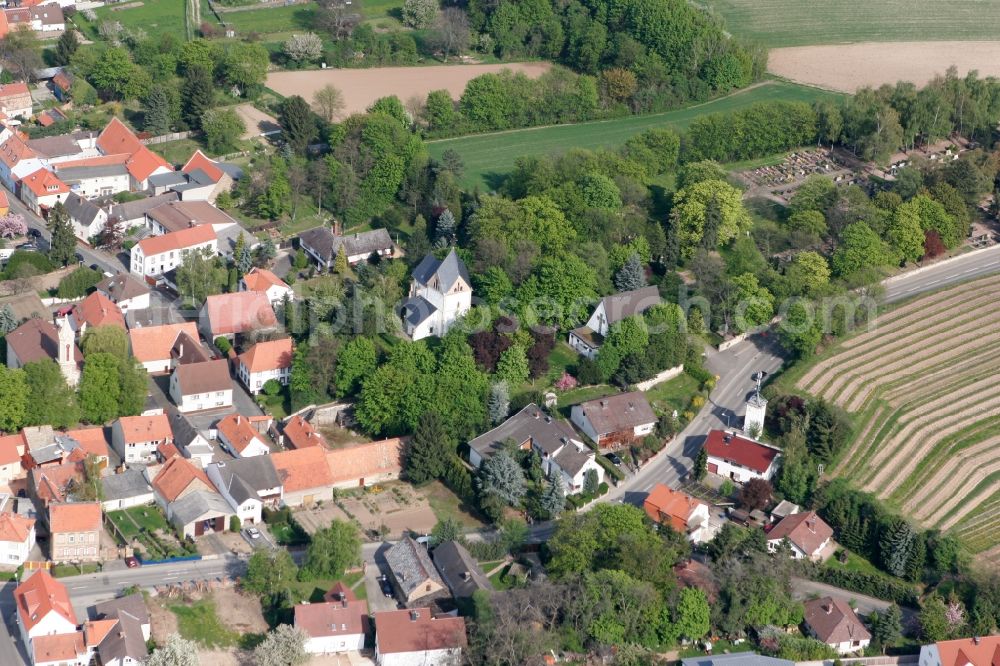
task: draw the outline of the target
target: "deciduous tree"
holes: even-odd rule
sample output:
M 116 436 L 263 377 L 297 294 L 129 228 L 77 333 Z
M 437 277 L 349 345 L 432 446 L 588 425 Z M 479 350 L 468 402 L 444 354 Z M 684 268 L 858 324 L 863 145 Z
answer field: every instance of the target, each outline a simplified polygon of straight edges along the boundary
M 168 637 L 165 645 L 156 649 L 145 662 L 146 666 L 199 666 L 200 660 L 197 643 L 183 638 L 175 632 Z
M 357 528 L 351 523 L 334 519 L 329 527 L 321 529 L 316 532 L 307 550 L 303 570 L 313 577 L 328 579 L 340 578 L 348 567 L 354 566 L 361 563 L 361 544 Z
M 416 29 L 425 29 L 431 27 L 434 23 L 439 10 L 439 5 L 437 0 L 405 0 L 403 6 L 402 11 L 403 19 L 405 24 Z
M 701 245 L 705 234 L 706 216 L 709 211 L 709 202 L 714 200 L 713 210 L 717 210 L 719 216 L 716 243 L 726 244 L 738 234 L 749 230 L 752 224 L 750 216 L 742 204 L 742 192 L 722 180 L 705 180 L 694 184 L 681 190 L 675 194 L 673 220 L 677 226 L 682 256 L 689 258 L 694 254 L 695 249 Z
M 763 510 L 770 502 L 773 494 L 773 490 L 770 483 L 764 479 L 754 478 L 746 482 L 740 490 L 738 498 L 739 504 L 744 508 L 748 510 Z
M 259 595 L 271 598 L 278 598 L 288 589 L 290 584 L 296 580 L 297 568 L 289 553 L 286 549 L 281 548 L 276 550 L 268 549 L 255 550 L 248 562 L 247 573 L 242 582 L 244 589 Z
M 28 412 L 28 399 L 29 389 L 25 372 L 20 369 L 10 369 L 0 364 L 0 395 L 4 396 L 4 400 L 0 400 L 0 431 L 15 432 L 23 426 L 26 420 Z
M 308 637 L 302 629 L 288 624 L 280 624 L 274 630 L 267 634 L 263 642 L 254 649 L 254 659 L 256 666 L 295 666 L 306 663 L 309 659 L 309 655 L 306 651 L 305 644 Z
M 204 134 L 208 150 L 216 154 L 226 153 L 235 150 L 242 135 L 245 131 L 245 124 L 238 114 L 232 109 L 208 109 L 202 114 L 201 129 Z
M 315 93 L 313 99 L 313 107 L 318 115 L 329 124 L 335 121 L 342 112 L 345 106 L 343 95 L 340 90 L 331 84 L 327 84 Z
M 294 34 L 285 41 L 283 45 L 283 50 L 286 56 L 292 60 L 301 63 L 316 61 L 322 55 L 323 49 L 322 40 L 314 33 Z

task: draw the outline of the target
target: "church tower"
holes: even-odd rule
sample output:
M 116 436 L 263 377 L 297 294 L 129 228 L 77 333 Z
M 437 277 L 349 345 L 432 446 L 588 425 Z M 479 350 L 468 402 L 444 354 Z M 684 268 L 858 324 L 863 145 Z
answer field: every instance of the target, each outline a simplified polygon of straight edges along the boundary
M 755 438 L 759 438 L 763 431 L 766 412 L 767 401 L 760 393 L 760 388 L 763 375 L 757 374 L 757 387 L 754 393 L 747 402 L 743 428 L 744 433 L 751 434 Z
M 68 316 L 58 317 L 55 322 L 58 334 L 58 352 L 57 363 L 68 384 L 72 387 L 78 386 L 80 376 L 80 370 L 75 357 L 75 335 Z

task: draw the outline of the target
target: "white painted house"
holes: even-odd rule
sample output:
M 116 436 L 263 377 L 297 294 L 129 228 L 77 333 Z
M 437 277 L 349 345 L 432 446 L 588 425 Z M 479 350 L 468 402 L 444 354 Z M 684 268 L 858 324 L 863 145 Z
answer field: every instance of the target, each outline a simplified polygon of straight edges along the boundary
M 471 279 L 466 267 L 453 248 L 443 260 L 438 260 L 432 255 L 428 254 L 413 270 L 409 296 L 403 303 L 401 312 L 405 331 L 414 341 L 432 336 L 439 337 L 444 335 L 455 321 L 471 309 L 472 293 Z
M 365 627 L 368 622 L 368 606 L 366 600 L 346 599 L 319 603 L 299 604 L 294 607 L 294 626 L 306 633 L 305 651 L 310 654 L 331 654 L 363 650 L 365 642 Z
M 239 291 L 256 291 L 265 293 L 272 306 L 283 302 L 286 297 L 291 301 L 295 299 L 294 290 L 286 283 L 269 270 L 254 267 L 240 279 Z
M 431 664 L 449 666 L 460 664 L 463 650 L 467 645 L 465 621 L 462 617 L 434 617 L 429 607 L 410 609 L 376 612 L 374 618 L 376 637 L 376 665 L 381 666 L 419 666 Z
M 636 391 L 616 394 L 574 405 L 571 410 L 571 421 L 602 449 L 619 448 L 641 440 L 654 432 L 657 420 L 656 416 L 643 393 Z
M 782 545 L 787 543 L 791 550 L 791 556 L 795 559 L 810 559 L 818 562 L 826 555 L 832 553 L 831 545 L 833 537 L 833 530 L 814 510 L 786 516 L 771 529 L 767 536 L 767 543 L 769 552 L 776 552 Z
M 52 577 L 47 570 L 42 569 L 35 572 L 16 588 L 13 595 L 17 611 L 17 622 L 23 644 L 30 646 L 33 640 L 40 637 L 76 633 L 78 624 L 77 619 L 66 587 Z
M 106 277 L 95 286 L 97 290 L 118 306 L 119 310 L 124 314 L 131 310 L 149 309 L 150 305 L 150 290 L 146 284 L 135 276 L 125 272 L 121 272 L 113 276 Z
M 268 455 L 271 451 L 263 435 L 272 423 L 270 416 L 248 417 L 235 412 L 224 417 L 215 425 L 219 440 L 225 449 L 236 458 L 245 458 Z
M 262 510 L 265 506 L 273 508 L 280 504 L 282 493 L 282 483 L 277 470 L 269 456 L 257 456 L 249 458 L 210 463 L 205 468 L 206 474 L 243 524 L 256 524 L 262 520 Z
M 156 462 L 156 450 L 161 445 L 173 443 L 173 436 L 168 417 L 162 413 L 158 415 L 120 417 L 112 426 L 112 446 L 126 464 L 151 464 Z
M 580 354 L 591 359 L 596 357 L 604 338 L 608 333 L 611 325 L 628 317 L 641 314 L 661 301 L 657 287 L 648 286 L 640 289 L 610 295 L 601 299 L 584 325 L 570 331 L 568 338 L 569 345 Z
M 233 386 L 226 358 L 202 362 L 179 365 L 173 371 L 170 381 L 170 394 L 179 411 L 183 413 L 233 406 Z
M 0 517 L 0 564 L 11 566 L 19 565 L 28 560 L 29 554 L 36 542 L 35 519 L 12 513 L 2 513 Z
M 804 601 L 804 621 L 809 635 L 834 649 L 839 655 L 848 655 L 854 653 L 860 653 L 869 646 L 872 636 L 850 605 L 842 599 L 828 596 L 821 598 Z M 961 666 L 968 666 L 965 662 Z M 968 663 L 977 663 L 970 660 Z
M 237 373 L 240 379 L 250 392 L 255 395 L 260 393 L 265 383 L 272 379 L 283 385 L 288 384 L 291 368 L 293 347 L 291 338 L 284 338 L 276 340 L 260 342 L 238 356 Z
M 180 265 L 187 253 L 196 250 L 207 249 L 214 255 L 217 251 L 217 236 L 211 225 L 200 225 L 157 236 L 144 238 L 134 245 L 131 251 L 131 272 L 136 275 L 149 277 L 158 276 Z
M 300 247 L 317 265 L 320 270 L 330 270 L 334 268 L 337 256 L 343 249 L 350 266 L 367 260 L 374 255 L 381 257 L 392 257 L 394 246 L 387 230 L 383 228 L 351 234 L 337 235 L 328 227 L 318 227 L 302 232 L 299 236 Z
M 75 192 L 71 192 L 66 199 L 64 204 L 76 237 L 81 240 L 88 242 L 94 237 L 101 233 L 107 223 L 108 215 L 107 211 L 96 204 L 84 198 Z
M 752 439 L 739 436 L 732 432 L 720 430 L 711 430 L 704 445 L 707 453 L 707 467 L 709 472 L 743 484 L 753 478 L 759 478 L 770 481 L 774 476 L 778 467 L 777 462 L 781 450 Z

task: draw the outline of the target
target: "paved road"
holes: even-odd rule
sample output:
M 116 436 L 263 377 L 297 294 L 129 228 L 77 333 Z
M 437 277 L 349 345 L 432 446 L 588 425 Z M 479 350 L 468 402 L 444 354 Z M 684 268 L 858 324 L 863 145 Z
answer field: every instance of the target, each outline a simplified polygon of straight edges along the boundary
M 887 280 L 885 284 L 886 289 L 885 298 L 887 302 L 893 302 L 914 296 L 924 292 L 942 288 L 950 284 L 964 281 L 994 273 L 1000 272 L 1000 244 L 989 248 L 964 255 Z

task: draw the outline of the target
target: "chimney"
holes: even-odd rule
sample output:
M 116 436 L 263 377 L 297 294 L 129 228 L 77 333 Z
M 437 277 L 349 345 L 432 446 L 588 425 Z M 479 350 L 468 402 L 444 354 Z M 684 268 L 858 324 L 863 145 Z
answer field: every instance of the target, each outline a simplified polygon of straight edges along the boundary
M 241 423 L 241 416 L 238 412 L 236 421 L 237 425 L 240 425 Z
M 606 400 L 601 400 L 600 402 L 600 406 L 603 408 L 607 408 L 608 404 L 608 401 Z
M 463 571 L 461 575 L 461 577 L 463 581 L 467 581 L 471 578 L 471 574 L 467 571 Z
M 343 609 L 348 607 L 348 600 L 342 594 L 341 597 L 342 605 Z
M 976 646 L 980 645 L 981 641 L 981 637 L 977 636 L 973 636 L 973 641 Z
M 417 621 L 420 616 L 418 611 L 416 610 L 411 610 L 409 616 L 410 614 L 410 620 L 414 622 Z
M 833 606 L 832 600 L 830 603 L 823 606 L 824 610 L 827 615 L 832 614 Z

